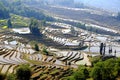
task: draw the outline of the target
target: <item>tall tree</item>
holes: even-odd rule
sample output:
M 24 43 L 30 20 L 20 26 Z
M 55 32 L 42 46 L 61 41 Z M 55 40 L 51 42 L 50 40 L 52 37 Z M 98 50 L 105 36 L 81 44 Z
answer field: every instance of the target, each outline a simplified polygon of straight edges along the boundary
M 12 24 L 10 19 L 9 18 L 7 22 L 8 28 L 12 28 Z
M 100 55 L 103 55 L 103 48 L 104 44 L 102 42 L 100 45 Z
M 30 22 L 29 28 L 32 34 L 39 36 L 40 35 L 40 31 L 38 27 L 39 27 L 39 24 L 37 20 L 33 18 L 31 20 L 31 24 Z
M 35 44 L 35 50 L 38 51 L 39 51 L 39 47 L 38 44 Z
M 103 55 L 105 55 L 106 48 L 106 44 L 104 42 L 103 49 Z

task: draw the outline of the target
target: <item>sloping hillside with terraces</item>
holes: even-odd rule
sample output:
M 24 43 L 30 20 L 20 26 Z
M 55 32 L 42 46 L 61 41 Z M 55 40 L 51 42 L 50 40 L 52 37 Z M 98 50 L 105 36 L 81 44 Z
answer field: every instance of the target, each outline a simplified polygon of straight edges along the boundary
M 120 78 L 120 40 L 120 32 L 118 28 L 120 23 L 115 14 L 99 9 L 99 10 L 88 7 L 76 8 L 72 8 L 61 6 L 56 5 L 52 5 L 46 2 L 47 0 L 44 1 L 40 0 L 25 0 L 27 1 L 21 0 L 0 0 L 0 7 L 1 5 L 0 12 L 0 80 L 119 80 Z M 5 16 L 6 10 L 8 15 L 9 16 Z M 67 0 L 63 0 L 63 2 L 66 1 Z M 62 2 L 58 2 L 61 4 Z
M 6 74 L 6 75 L 11 73 L 14 74 L 16 73 L 16 69 L 20 66 L 18 65 L 26 64 L 30 64 L 30 66 L 32 70 L 32 74 L 31 78 L 35 80 L 39 79 L 37 80 L 51 79 L 53 80 L 60 79 L 60 78 L 68 76 L 72 74 L 71 68 L 73 67 L 73 68 L 77 66 L 74 66 L 75 63 L 71 64 L 73 65 L 70 69 L 67 65 L 69 65 L 64 62 L 68 60 L 74 60 L 72 61 L 79 59 L 76 57 L 75 59 L 75 56 L 79 54 L 77 52 L 75 55 L 71 54 L 70 52 L 69 55 L 73 55 L 73 56 L 70 56 L 72 57 L 66 55 L 62 57 L 66 59 L 66 60 L 63 59 L 63 60 L 59 57 L 53 56 L 49 56 L 42 54 L 44 52 L 40 51 L 38 52 L 33 48 L 31 48 L 33 47 L 29 45 L 31 44 L 24 44 L 28 42 L 21 43 L 20 40 L 21 42 L 23 38 L 21 37 L 15 36 L 11 34 L 10 33 L 10 32 L 5 33 L 1 32 L 0 37 L 0 42 L 1 40 L 0 45 L 0 73 L 5 74 Z M 12 42 L 8 40 L 13 40 L 17 42 L 15 43 L 10 43 Z

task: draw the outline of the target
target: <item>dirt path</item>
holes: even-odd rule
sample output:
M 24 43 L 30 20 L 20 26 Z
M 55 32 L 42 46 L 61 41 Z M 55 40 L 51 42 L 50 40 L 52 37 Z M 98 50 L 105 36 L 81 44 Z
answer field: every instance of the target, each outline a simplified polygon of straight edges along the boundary
M 91 62 L 90 62 L 88 57 L 86 56 L 89 56 L 85 53 L 83 53 L 84 57 L 84 59 L 80 61 L 79 60 L 76 64 L 80 65 L 84 65 L 91 66 Z

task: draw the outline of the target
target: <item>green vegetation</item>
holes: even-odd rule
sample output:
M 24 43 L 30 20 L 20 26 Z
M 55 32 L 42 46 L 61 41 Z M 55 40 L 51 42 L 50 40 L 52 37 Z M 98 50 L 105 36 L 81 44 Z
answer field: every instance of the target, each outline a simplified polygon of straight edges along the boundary
M 76 70 L 74 72 L 72 75 L 73 76 L 68 77 L 67 80 L 87 80 L 85 79 L 89 78 L 89 74 L 88 69 L 84 66 L 78 66 L 80 67 Z
M 93 65 L 102 60 L 101 59 L 102 56 L 98 56 L 96 57 L 90 58 L 90 60 Z
M 120 58 L 116 59 L 109 59 L 105 61 L 100 60 L 100 58 L 97 58 L 93 60 L 94 62 L 93 67 L 79 66 L 80 67 L 76 70 L 74 70 L 73 74 L 70 76 L 64 79 L 67 80 L 90 80 L 88 79 L 92 80 L 90 79 L 95 80 L 117 80 L 115 79 L 119 78 L 120 72 L 120 66 L 119 68 L 120 64 Z
M 46 48 L 43 48 L 42 52 L 46 55 L 49 55 L 49 53 Z
M 0 19 L 5 19 L 11 17 L 9 15 L 9 11 L 7 9 L 0 0 Z
M 26 27 L 29 26 L 30 22 L 29 19 L 27 19 L 32 17 L 35 18 L 39 20 L 41 20 L 41 22 L 40 26 L 45 26 L 46 24 L 46 19 L 47 21 L 51 21 L 55 20 L 53 18 L 42 13 L 42 12 L 32 8 L 25 4 L 22 3 L 32 2 L 31 1 L 15 0 L 0 0 L 0 19 L 3 19 L 1 20 L 0 21 L 0 27 L 3 27 L 3 30 L 4 29 L 13 27 L 12 28 Z M 28 17 L 28 18 L 24 18 L 20 16 Z M 2 20 L 6 19 L 4 23 Z M 10 12 L 11 14 L 8 13 Z M 6 27 L 3 26 L 8 26 Z M 36 0 L 35 2 L 37 2 Z M 16 14 L 18 15 L 15 15 Z
M 9 16 L 12 18 L 6 19 L 1 19 L 0 22 L 0 27 L 2 27 L 4 29 L 11 28 L 15 28 L 28 27 L 30 22 L 30 19 L 28 18 L 23 17 L 18 15 L 12 14 Z
M 7 27 L 7 20 L 5 19 L 1 19 L 0 22 L 0 28 L 6 29 Z
M 30 80 L 31 73 L 31 69 L 30 69 L 29 65 L 22 65 L 20 66 L 19 66 L 16 72 L 17 72 L 16 75 L 18 80 Z
M 8 26 L 4 26 L 1 28 L 6 29 L 8 28 Z
M 7 22 L 8 28 L 12 28 L 12 24 L 10 19 L 9 18 Z
M 26 27 L 28 27 L 30 23 L 30 19 L 25 17 L 19 16 L 20 15 L 11 14 L 11 20 L 13 28 Z
M 38 44 L 35 44 L 35 50 L 38 51 L 39 51 L 39 47 Z
M 39 24 L 37 20 L 35 19 L 31 19 L 31 22 L 29 26 L 30 30 L 33 35 L 35 35 L 39 36 L 40 35 L 40 31 L 38 27 L 39 27 Z
M 41 20 L 41 22 L 40 26 L 46 26 L 46 20 Z
M 20 65 L 16 70 L 16 74 L 8 74 L 10 75 L 4 74 L 0 74 L 0 80 L 4 80 L 5 78 L 8 80 L 30 80 L 32 75 L 32 79 L 37 80 L 43 79 L 44 80 L 58 80 L 62 78 L 64 80 L 84 80 L 88 79 L 101 80 L 114 80 L 119 77 L 120 73 L 120 58 L 116 59 L 109 59 L 105 61 L 103 61 L 102 62 L 101 57 L 93 57 L 95 58 L 91 59 L 92 65 L 93 63 L 92 67 L 82 66 L 78 66 L 80 67 L 76 69 L 65 67 L 57 65 L 57 67 L 52 64 L 53 62 L 57 60 L 56 57 L 54 60 L 54 57 L 52 58 L 47 62 L 45 62 L 47 58 L 47 56 L 45 59 L 41 59 L 44 61 L 34 60 L 30 60 L 28 57 L 29 54 L 24 54 L 22 58 L 32 64 L 34 64 L 36 65 L 31 67 L 33 67 L 33 69 L 30 68 L 30 65 Z M 50 17 L 45 15 L 41 12 L 37 11 L 36 10 L 24 5 L 21 4 L 23 3 L 19 0 L 15 0 L 11 2 L 6 2 L 3 0 L 0 3 L 0 27 L 2 27 L 4 29 L 8 28 L 21 27 L 29 27 L 30 30 L 32 34 L 38 36 L 36 37 L 41 36 L 43 35 L 40 32 L 40 28 L 44 26 L 46 26 L 46 21 L 51 21 L 54 19 Z M 98 28 L 94 28 L 91 26 L 86 26 L 85 24 L 77 23 L 69 23 L 71 24 L 78 27 L 82 28 L 82 29 L 90 31 L 100 33 L 107 33 L 102 30 L 99 30 L 99 32 L 98 31 Z M 102 42 L 100 48 L 100 53 L 101 55 L 106 54 L 102 52 L 105 50 L 105 46 Z M 44 54 L 48 56 L 52 53 L 48 52 L 46 48 L 43 48 L 42 52 L 43 52 L 42 56 Z M 34 49 L 37 51 L 41 51 L 39 50 L 39 46 L 37 43 L 33 42 Z M 66 61 L 73 55 L 71 54 L 71 55 L 64 59 L 64 61 Z M 71 27 L 72 33 L 75 34 L 75 31 L 73 27 Z M 13 52 L 12 54 L 9 52 L 5 52 L 6 54 L 10 53 L 10 57 L 15 54 Z M 48 66 L 39 66 L 35 67 L 39 64 L 40 65 L 50 65 Z M 15 14 L 11 14 L 9 17 L 9 11 Z M 80 49 L 84 49 L 88 47 L 87 46 L 85 46 Z M 68 64 L 72 66 L 71 62 L 68 61 Z M 30 20 L 29 18 L 32 17 L 34 17 Z M 39 22 L 37 19 L 42 20 Z M 7 4 L 9 5 L 5 5 L 5 3 Z M 17 14 L 19 14 L 18 15 L 14 15 Z M 24 17 L 22 17 L 22 16 L 26 16 Z M 28 19 L 26 17 L 29 17 Z M 118 16 L 119 17 L 120 13 Z M 52 61 L 52 63 L 51 62 L 49 61 Z M 74 55 L 73 57 L 75 57 Z M 10 17 L 12 18 L 9 18 Z M 67 68 L 69 69 L 66 69 Z
M 18 0 L 0 0 L 0 10 L 1 14 L 0 12 L 0 18 L 5 19 L 10 17 L 9 14 L 9 12 L 14 14 L 19 15 L 30 18 L 33 17 L 37 19 L 42 20 L 52 21 L 55 20 L 51 17 L 42 13 L 42 11 L 39 11 L 30 7 L 27 5 L 25 4 L 30 3 L 32 2 L 30 1 Z M 33 2 L 37 3 L 37 1 L 31 1 Z
M 13 74 L 8 74 L 7 79 L 8 80 L 16 80 L 16 76 Z
M 119 67 L 120 63 L 119 64 L 120 60 L 120 59 L 111 59 L 101 62 L 96 63 L 91 73 L 91 78 L 92 76 L 94 80 L 114 80 L 119 76 L 120 72 L 119 73 L 120 69 Z

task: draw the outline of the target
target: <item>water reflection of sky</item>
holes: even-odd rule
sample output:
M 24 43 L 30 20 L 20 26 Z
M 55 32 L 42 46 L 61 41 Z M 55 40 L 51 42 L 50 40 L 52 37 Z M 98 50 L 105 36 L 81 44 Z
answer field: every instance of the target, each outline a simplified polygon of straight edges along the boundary
M 117 53 L 115 53 L 117 54 L 115 55 L 120 57 L 120 47 L 112 47 L 113 54 L 112 52 L 111 54 L 114 55 L 115 54 L 114 51 L 116 50 Z M 100 49 L 99 46 L 97 47 L 92 47 L 90 48 L 90 52 L 97 53 L 99 54 Z M 106 50 L 106 54 L 109 54 L 109 53 L 108 50 L 109 52 L 109 47 L 107 45 Z M 83 51 L 85 51 L 89 52 L 89 49 L 88 48 Z

